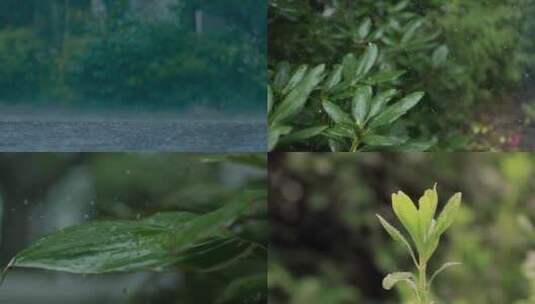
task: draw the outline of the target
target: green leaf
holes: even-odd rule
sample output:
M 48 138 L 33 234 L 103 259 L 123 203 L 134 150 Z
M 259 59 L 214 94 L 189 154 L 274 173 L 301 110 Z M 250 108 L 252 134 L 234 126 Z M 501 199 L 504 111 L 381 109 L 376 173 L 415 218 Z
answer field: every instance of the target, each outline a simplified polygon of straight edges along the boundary
M 219 304 L 232 304 L 236 303 L 247 304 L 252 304 L 267 301 L 267 276 L 265 272 L 260 274 L 257 274 L 239 278 L 231 282 L 225 289 L 217 302 Z
M 380 84 L 387 82 L 391 82 L 396 80 L 400 77 L 405 74 L 405 71 L 397 70 L 390 70 L 386 71 L 382 71 L 378 73 L 374 74 L 366 79 L 365 82 L 371 85 L 375 85 Z
M 391 12 L 399 12 L 407 8 L 410 3 L 410 1 L 408 0 L 403 0 L 405 1 L 401 1 L 394 6 L 389 8 L 388 11 Z
M 409 272 L 394 272 L 396 273 L 391 273 L 386 276 L 383 280 L 382 285 L 384 289 L 389 290 L 393 287 L 398 283 L 402 282 L 406 282 L 413 290 L 417 289 L 413 274 Z
M 276 73 L 273 82 L 273 86 L 276 91 L 278 91 L 282 90 L 287 83 L 290 77 L 290 66 L 288 62 L 282 62 L 280 63 L 279 63 L 276 69 Z
M 343 123 L 348 124 L 352 124 L 353 122 L 350 116 L 346 113 L 337 105 L 326 100 L 324 101 L 323 101 L 322 105 L 324 109 L 328 115 L 334 122 L 338 124 Z
M 270 127 L 268 131 L 268 150 L 271 151 L 278 145 L 279 139 L 280 137 L 289 133 L 292 131 L 292 127 L 279 125 L 270 126 Z
M 120 220 L 112 221 L 97 221 L 67 228 L 44 237 L 28 248 L 16 255 L 11 266 L 36 268 L 86 274 L 122 271 L 162 270 L 175 265 L 187 270 L 212 270 L 251 253 L 256 245 L 235 238 L 227 228 L 249 209 L 255 198 L 250 194 L 239 198 L 212 212 L 202 215 L 185 212 L 160 213 L 145 220 L 135 221 Z
M 370 18 L 365 18 L 365 19 L 360 25 L 358 31 L 358 35 L 360 39 L 364 39 L 369 35 L 371 28 L 372 22 Z
M 325 82 L 325 87 L 327 90 L 331 90 L 333 88 L 341 82 L 342 78 L 343 65 L 336 65 L 333 71 L 330 73 Z
M 184 271 L 211 272 L 221 270 L 237 263 L 242 260 L 256 258 L 264 259 L 266 255 L 266 251 L 255 243 L 243 240 L 239 238 L 231 236 L 226 238 L 220 237 L 209 238 L 194 244 L 192 247 L 185 250 L 178 255 L 173 265 Z M 158 270 L 163 270 L 163 268 L 159 268 Z
M 402 35 L 401 43 L 404 44 L 408 43 L 414 36 L 416 32 L 423 24 L 424 20 L 420 18 L 409 22 L 409 24 L 405 27 L 403 37 Z
M 409 253 L 415 265 L 418 265 L 415 254 L 410 244 L 396 228 L 391 225 L 384 219 L 380 216 L 381 215 L 376 214 L 381 224 L 387 232 L 394 240 L 399 242 L 405 246 Z
M 391 124 L 398 119 L 417 104 L 423 98 L 424 94 L 423 92 L 415 92 L 405 97 L 396 103 L 388 107 L 381 113 L 374 118 L 370 123 L 369 128 L 372 129 L 380 127 Z
M 384 30 L 382 28 L 378 28 L 380 29 L 377 29 L 370 34 L 370 38 L 367 40 L 374 41 L 375 41 L 382 38 L 384 34 Z
M 419 252 L 420 252 L 423 247 L 420 240 L 419 235 L 419 228 L 418 211 L 416 207 L 410 198 L 406 194 L 401 191 L 392 194 L 392 207 L 396 215 L 402 224 L 411 236 Z
M 373 134 L 368 134 L 364 136 L 362 141 L 366 144 L 370 146 L 377 146 L 381 147 L 399 145 L 404 143 L 407 141 L 407 137 L 389 136 L 385 136 Z
M 298 67 L 298 68 L 290 79 L 287 84 L 281 92 L 282 95 L 286 95 L 292 90 L 302 81 L 306 74 L 308 70 L 308 65 L 302 65 Z
M 317 66 L 307 73 L 307 74 L 297 86 L 290 92 L 279 106 L 275 110 L 270 121 L 273 123 L 280 122 L 290 118 L 299 113 L 304 106 L 310 94 L 322 80 L 324 76 L 325 65 L 322 64 Z
M 369 114 L 367 118 L 367 120 L 368 120 L 374 117 L 378 114 L 383 111 L 387 104 L 398 92 L 396 89 L 389 89 L 378 94 L 373 98 L 371 104 Z
M 435 231 L 437 239 L 441 235 L 447 230 L 454 220 L 459 208 L 461 204 L 462 194 L 460 193 L 456 193 L 449 199 L 446 205 L 442 211 L 437 221 L 436 232 Z
M 358 125 L 363 126 L 369 111 L 372 95 L 372 88 L 369 86 L 363 86 L 358 88 L 355 92 L 352 102 L 352 114 L 354 118 Z
M 435 215 L 436 210 L 438 201 L 438 195 L 436 189 L 436 183 L 432 189 L 425 190 L 424 195 L 418 200 L 419 206 L 418 210 L 420 225 L 419 223 L 420 231 L 420 235 L 421 239 L 425 242 L 428 237 L 428 232 L 431 228 L 431 224 L 433 219 Z
M 429 281 L 429 286 L 432 283 L 436 276 L 448 268 L 453 266 L 457 266 L 462 264 L 463 263 L 455 262 L 450 262 L 443 264 L 439 269 L 434 272 Z
M 339 124 L 324 131 L 323 134 L 329 138 L 341 139 L 342 138 L 349 138 L 351 139 L 355 137 L 355 134 L 353 129 L 349 126 L 341 124 Z
M 411 140 L 401 145 L 397 146 L 396 146 L 392 149 L 389 151 L 404 152 L 414 152 L 427 151 L 433 147 L 436 143 L 437 141 L 436 137 L 428 140 Z
M 262 170 L 266 170 L 267 166 L 267 158 L 265 154 L 259 153 L 261 154 L 255 153 L 244 153 L 242 154 L 237 154 L 219 155 L 207 157 L 202 158 L 203 162 L 209 163 L 228 162 L 257 168 Z
M 273 106 L 274 101 L 273 92 L 271 88 L 272 87 L 268 85 L 267 88 L 267 111 L 268 115 L 271 113 Z
M 356 72 L 355 78 L 353 79 L 353 83 L 365 77 L 367 74 L 371 69 L 375 63 L 377 59 L 378 55 L 378 46 L 372 43 L 369 43 L 367 48 L 365 52 L 361 58 L 360 58 Z
M 439 239 L 431 236 L 424 244 L 422 250 L 421 248 L 420 259 L 421 261 L 426 263 L 431 257 L 435 251 L 438 247 L 439 243 Z
M 322 126 L 312 127 L 293 132 L 286 136 L 285 136 L 281 139 L 281 143 L 286 144 L 294 142 L 298 142 L 304 140 L 312 138 L 319 135 L 328 128 L 327 124 Z
M 449 51 L 448 47 L 446 45 L 442 45 L 436 49 L 435 50 L 432 55 L 432 64 L 434 67 L 438 67 L 444 65 L 446 62 L 448 57 Z
M 355 57 L 352 53 L 348 53 L 350 54 L 345 55 L 342 62 L 343 70 L 342 69 L 343 76 L 345 81 L 350 82 L 352 81 L 355 75 L 357 68 L 357 61 Z
M 329 137 L 328 140 L 328 144 L 331 151 L 332 152 L 340 152 L 347 151 L 347 146 L 344 141 L 339 138 L 335 137 Z

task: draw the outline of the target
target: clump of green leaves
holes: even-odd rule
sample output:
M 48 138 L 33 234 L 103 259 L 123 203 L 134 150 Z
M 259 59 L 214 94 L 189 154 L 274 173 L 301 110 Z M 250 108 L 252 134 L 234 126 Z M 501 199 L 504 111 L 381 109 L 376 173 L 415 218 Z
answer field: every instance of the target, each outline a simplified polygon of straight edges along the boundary
M 437 248 L 442 234 L 447 230 L 454 220 L 461 203 L 461 193 L 454 194 L 449 200 L 437 219 L 434 218 L 436 212 L 438 201 L 438 196 L 436 186 L 432 189 L 426 190 L 418 202 L 418 208 L 407 195 L 400 191 L 397 193 L 392 194 L 392 207 L 397 217 L 409 234 L 412 240 L 412 244 L 395 228 L 379 215 L 377 216 L 382 225 L 391 237 L 396 241 L 404 245 L 408 251 L 413 261 L 416 268 L 416 272 L 396 272 L 388 274 L 383 281 L 383 287 L 388 290 L 398 283 L 403 282 L 407 283 L 414 292 L 418 304 L 434 304 L 431 294 L 431 285 L 436 276 L 448 267 L 460 264 L 458 263 L 445 263 L 437 270 L 433 274 L 428 280 L 427 275 L 427 266 L 428 262 Z
M 422 143 L 410 142 L 410 135 L 397 123 L 398 119 L 419 103 L 423 96 L 424 92 L 413 92 L 399 98 L 398 102 L 391 102 L 400 93 L 393 85 L 405 72 L 400 70 L 374 68 L 380 55 L 377 45 L 370 43 L 362 55 L 358 58 L 352 53 L 346 55 L 341 62 L 328 69 L 324 63 L 311 68 L 307 65 L 302 65 L 293 70 L 288 63 L 281 63 L 272 77 L 268 91 L 269 149 L 281 148 L 314 150 L 349 151 L 369 150 L 389 148 L 402 149 L 404 146 L 412 150 L 425 150 L 432 146 L 432 142 Z

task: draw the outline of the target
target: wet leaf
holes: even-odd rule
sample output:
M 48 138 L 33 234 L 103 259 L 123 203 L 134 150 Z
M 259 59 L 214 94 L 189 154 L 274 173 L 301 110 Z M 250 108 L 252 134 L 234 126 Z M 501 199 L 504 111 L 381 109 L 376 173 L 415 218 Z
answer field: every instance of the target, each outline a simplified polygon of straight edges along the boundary
M 340 124 L 338 123 L 352 124 L 353 122 L 350 116 L 346 113 L 337 105 L 326 100 L 324 101 L 323 101 L 322 105 L 325 111 L 328 115 L 335 123 Z
M 365 77 L 374 65 L 378 57 L 379 51 L 377 45 L 373 44 L 374 43 L 369 43 L 368 47 L 363 55 L 360 59 L 356 72 L 356 76 L 355 80 L 359 80 Z
M 322 64 L 317 66 L 308 72 L 306 76 L 299 83 L 294 89 L 290 91 L 283 101 L 276 107 L 270 120 L 273 124 L 290 118 L 299 113 L 304 106 L 309 97 L 309 96 L 316 87 L 322 80 L 324 76 L 325 65 Z
M 342 71 L 344 80 L 347 82 L 351 82 L 353 79 L 355 75 L 357 68 L 357 61 L 355 57 L 352 53 L 348 53 L 350 54 L 345 55 L 342 62 L 343 69 Z
M 308 65 L 302 65 L 298 67 L 298 68 L 292 76 L 282 91 L 281 90 L 282 95 L 286 95 L 287 94 L 292 90 L 302 81 L 306 74 L 308 70 Z
M 343 65 L 336 65 L 333 71 L 330 73 L 325 82 L 325 89 L 330 90 L 334 87 L 339 84 L 342 79 L 342 77 Z
M 400 77 L 405 74 L 405 71 L 395 70 L 391 71 L 383 71 L 375 74 L 369 77 L 365 80 L 365 82 L 371 85 L 375 85 L 380 84 L 387 82 L 391 82 L 398 79 Z
M 417 104 L 423 98 L 424 94 L 423 92 L 415 92 L 405 97 L 399 101 L 392 105 L 388 107 L 381 113 L 374 118 L 370 123 L 369 127 L 372 129 L 380 127 L 391 124 L 398 119 Z
M 349 138 L 351 139 L 355 137 L 355 135 L 354 131 L 350 126 L 341 124 L 338 124 L 328 129 L 323 132 L 323 134 L 329 138 L 339 139 L 344 138 Z
M 187 270 L 212 270 L 244 257 L 252 252 L 257 245 L 251 242 L 246 242 L 235 237 L 228 228 L 239 217 L 248 211 L 258 193 L 243 196 L 215 211 L 202 215 L 186 212 L 173 212 L 159 213 L 152 217 L 137 221 L 120 220 L 110 221 L 97 221 L 71 227 L 46 236 L 18 254 L 13 260 L 12 267 L 27 267 L 86 274 L 122 271 L 162 270 L 171 266 L 177 266 Z
M 363 125 L 368 114 L 370 107 L 371 100 L 372 96 L 372 88 L 369 86 L 364 86 L 358 88 L 355 92 L 352 102 L 352 114 L 356 122 L 361 126 Z
M 282 144 L 286 144 L 298 141 L 304 140 L 320 135 L 323 131 L 327 129 L 328 128 L 327 124 L 322 126 L 312 127 L 293 132 L 288 135 L 283 137 L 280 141 Z
M 374 117 L 384 110 L 387 104 L 398 92 L 396 89 L 390 89 L 376 95 L 372 100 L 369 113 L 367 120 L 368 120 Z

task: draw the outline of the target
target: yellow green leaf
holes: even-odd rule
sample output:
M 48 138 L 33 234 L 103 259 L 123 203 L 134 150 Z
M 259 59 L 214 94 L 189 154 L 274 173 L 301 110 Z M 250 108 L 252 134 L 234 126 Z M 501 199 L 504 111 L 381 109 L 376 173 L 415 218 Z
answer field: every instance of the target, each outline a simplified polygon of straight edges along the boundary
M 436 237 L 440 237 L 440 235 L 444 233 L 445 229 L 446 231 L 452 223 L 456 215 L 461 204 L 461 197 L 462 197 L 461 193 L 456 193 L 451 197 L 441 213 L 437 221 L 436 233 Z
M 419 216 L 419 220 L 420 236 L 422 240 L 426 241 L 427 237 L 427 233 L 429 230 L 434 216 L 436 211 L 438 201 L 438 197 L 436 189 L 436 183 L 433 188 L 425 190 L 424 194 L 419 200 L 419 211 L 418 209 Z
M 401 191 L 397 191 L 399 192 L 392 194 L 392 205 L 394 212 L 407 231 L 408 231 L 415 243 L 417 248 L 421 248 L 421 241 L 419 237 L 419 228 L 418 211 L 415 205 L 410 198 L 406 194 Z

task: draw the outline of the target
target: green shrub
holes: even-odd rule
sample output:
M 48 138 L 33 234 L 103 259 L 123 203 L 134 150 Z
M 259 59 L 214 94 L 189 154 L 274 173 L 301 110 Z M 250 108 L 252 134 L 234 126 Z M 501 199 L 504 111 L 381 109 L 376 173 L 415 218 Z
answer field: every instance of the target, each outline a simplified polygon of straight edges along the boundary
M 407 120 L 417 136 L 432 137 L 438 135 L 443 148 L 453 144 L 448 138 L 460 133 L 464 126 L 469 125 L 480 105 L 498 100 L 495 95 L 500 95 L 519 84 L 526 70 L 526 66 L 534 65 L 524 44 L 532 44 L 521 31 L 523 16 L 529 16 L 525 11 L 533 0 L 480 1 L 407 0 L 403 1 L 384 0 L 380 1 L 364 0 L 357 3 L 350 1 L 308 1 L 270 0 L 270 67 L 274 68 L 280 61 L 289 61 L 300 64 L 338 63 L 346 53 L 362 52 L 368 43 L 375 43 L 382 52 L 377 64 L 391 69 L 407 71 L 405 77 L 396 84 L 406 91 L 425 91 L 426 95 L 423 106 L 410 113 Z
M 31 96 L 35 96 L 41 89 L 48 76 L 50 66 L 50 62 L 47 56 L 48 54 L 43 50 L 41 42 L 35 34 L 31 30 L 21 29 L 13 30 L 9 29 L 0 30 L 0 97 L 5 101 L 19 100 Z
M 171 105 L 188 105 L 194 102 L 198 103 L 209 102 L 217 106 L 232 105 L 259 100 L 263 90 L 255 77 L 258 73 L 258 61 L 244 62 L 243 58 L 254 50 L 227 35 L 212 36 L 208 35 L 198 36 L 177 27 L 145 24 L 132 24 L 106 35 L 100 36 L 91 41 L 84 52 L 74 58 L 71 63 L 70 76 L 70 84 L 85 100 L 101 100 L 106 102 L 127 103 L 143 103 L 148 102 Z

